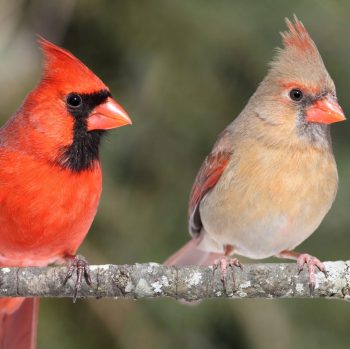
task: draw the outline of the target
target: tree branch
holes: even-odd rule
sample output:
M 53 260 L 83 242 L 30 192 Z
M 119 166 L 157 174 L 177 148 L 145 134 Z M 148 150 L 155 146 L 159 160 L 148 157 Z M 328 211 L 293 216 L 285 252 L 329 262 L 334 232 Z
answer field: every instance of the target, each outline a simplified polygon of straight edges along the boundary
M 220 279 L 220 271 L 211 267 L 200 267 L 196 266 L 184 267 L 169 267 L 153 263 L 146 264 L 124 265 L 98 265 L 90 266 L 92 282 L 91 288 L 85 282 L 77 297 L 92 297 L 97 298 L 108 297 L 137 299 L 142 298 L 168 297 L 190 301 L 212 298 L 309 298 L 308 275 L 306 269 L 298 275 L 295 263 L 271 264 L 245 264 L 243 271 L 236 267 L 228 269 L 228 275 L 225 286 Z M 36 268 L 32 267 L 24 268 L 0 268 L 0 296 L 13 297 L 74 297 L 75 274 L 64 287 L 63 282 L 68 267 L 58 267 Z M 327 276 L 317 271 L 316 286 L 313 298 L 329 298 L 350 300 L 350 261 L 338 261 L 336 262 L 325 262 Z

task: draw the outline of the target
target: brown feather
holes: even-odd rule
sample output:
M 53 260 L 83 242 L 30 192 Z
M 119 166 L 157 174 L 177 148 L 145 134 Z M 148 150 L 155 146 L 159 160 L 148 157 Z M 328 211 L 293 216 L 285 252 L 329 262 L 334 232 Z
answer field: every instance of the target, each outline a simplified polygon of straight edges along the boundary
M 199 210 L 199 205 L 204 196 L 216 185 L 228 163 L 229 160 L 232 154 L 228 143 L 226 140 L 229 136 L 227 131 L 225 131 L 220 134 L 218 142 L 216 143 L 212 152 L 205 159 L 198 173 L 193 185 L 190 196 L 189 205 L 189 229 L 192 235 L 195 236 L 200 232 L 202 225 Z

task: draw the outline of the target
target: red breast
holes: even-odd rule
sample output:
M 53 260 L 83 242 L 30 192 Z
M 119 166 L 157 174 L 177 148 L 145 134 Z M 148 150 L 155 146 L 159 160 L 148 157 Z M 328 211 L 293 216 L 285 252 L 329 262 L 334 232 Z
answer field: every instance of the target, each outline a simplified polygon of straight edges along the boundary
M 102 177 L 98 153 L 101 138 L 106 130 L 132 123 L 126 113 L 112 98 L 108 87 L 80 61 L 69 52 L 40 38 L 40 42 L 45 58 L 44 72 L 38 85 L 28 96 L 21 107 L 0 130 L 0 204 L 1 208 L 0 217 L 0 264 L 5 265 L 46 265 L 55 260 L 74 254 L 87 234 L 96 213 L 102 187 Z

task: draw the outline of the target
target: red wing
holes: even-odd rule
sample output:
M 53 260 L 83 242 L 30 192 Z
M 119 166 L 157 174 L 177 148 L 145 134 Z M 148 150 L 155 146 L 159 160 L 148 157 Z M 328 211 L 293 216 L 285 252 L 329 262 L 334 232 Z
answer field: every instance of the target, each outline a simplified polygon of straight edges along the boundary
M 220 178 L 223 172 L 227 165 L 232 153 L 227 151 L 220 151 L 218 152 L 214 152 L 208 155 L 201 167 L 193 185 L 190 197 L 189 206 L 189 230 L 193 236 L 197 235 L 200 231 L 202 227 L 201 219 L 199 212 L 199 205 L 202 199 L 208 191 L 214 187 Z

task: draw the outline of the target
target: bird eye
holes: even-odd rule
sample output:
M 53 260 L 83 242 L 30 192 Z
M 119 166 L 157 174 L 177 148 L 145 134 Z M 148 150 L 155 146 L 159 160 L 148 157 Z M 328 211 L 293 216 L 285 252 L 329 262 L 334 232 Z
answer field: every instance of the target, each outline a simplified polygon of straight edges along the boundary
M 292 89 L 289 94 L 290 98 L 293 100 L 298 102 L 299 101 L 303 98 L 303 94 L 301 90 L 297 89 Z
M 75 108 L 80 106 L 82 102 L 82 99 L 80 95 L 75 93 L 72 93 L 68 95 L 66 100 L 68 105 Z

